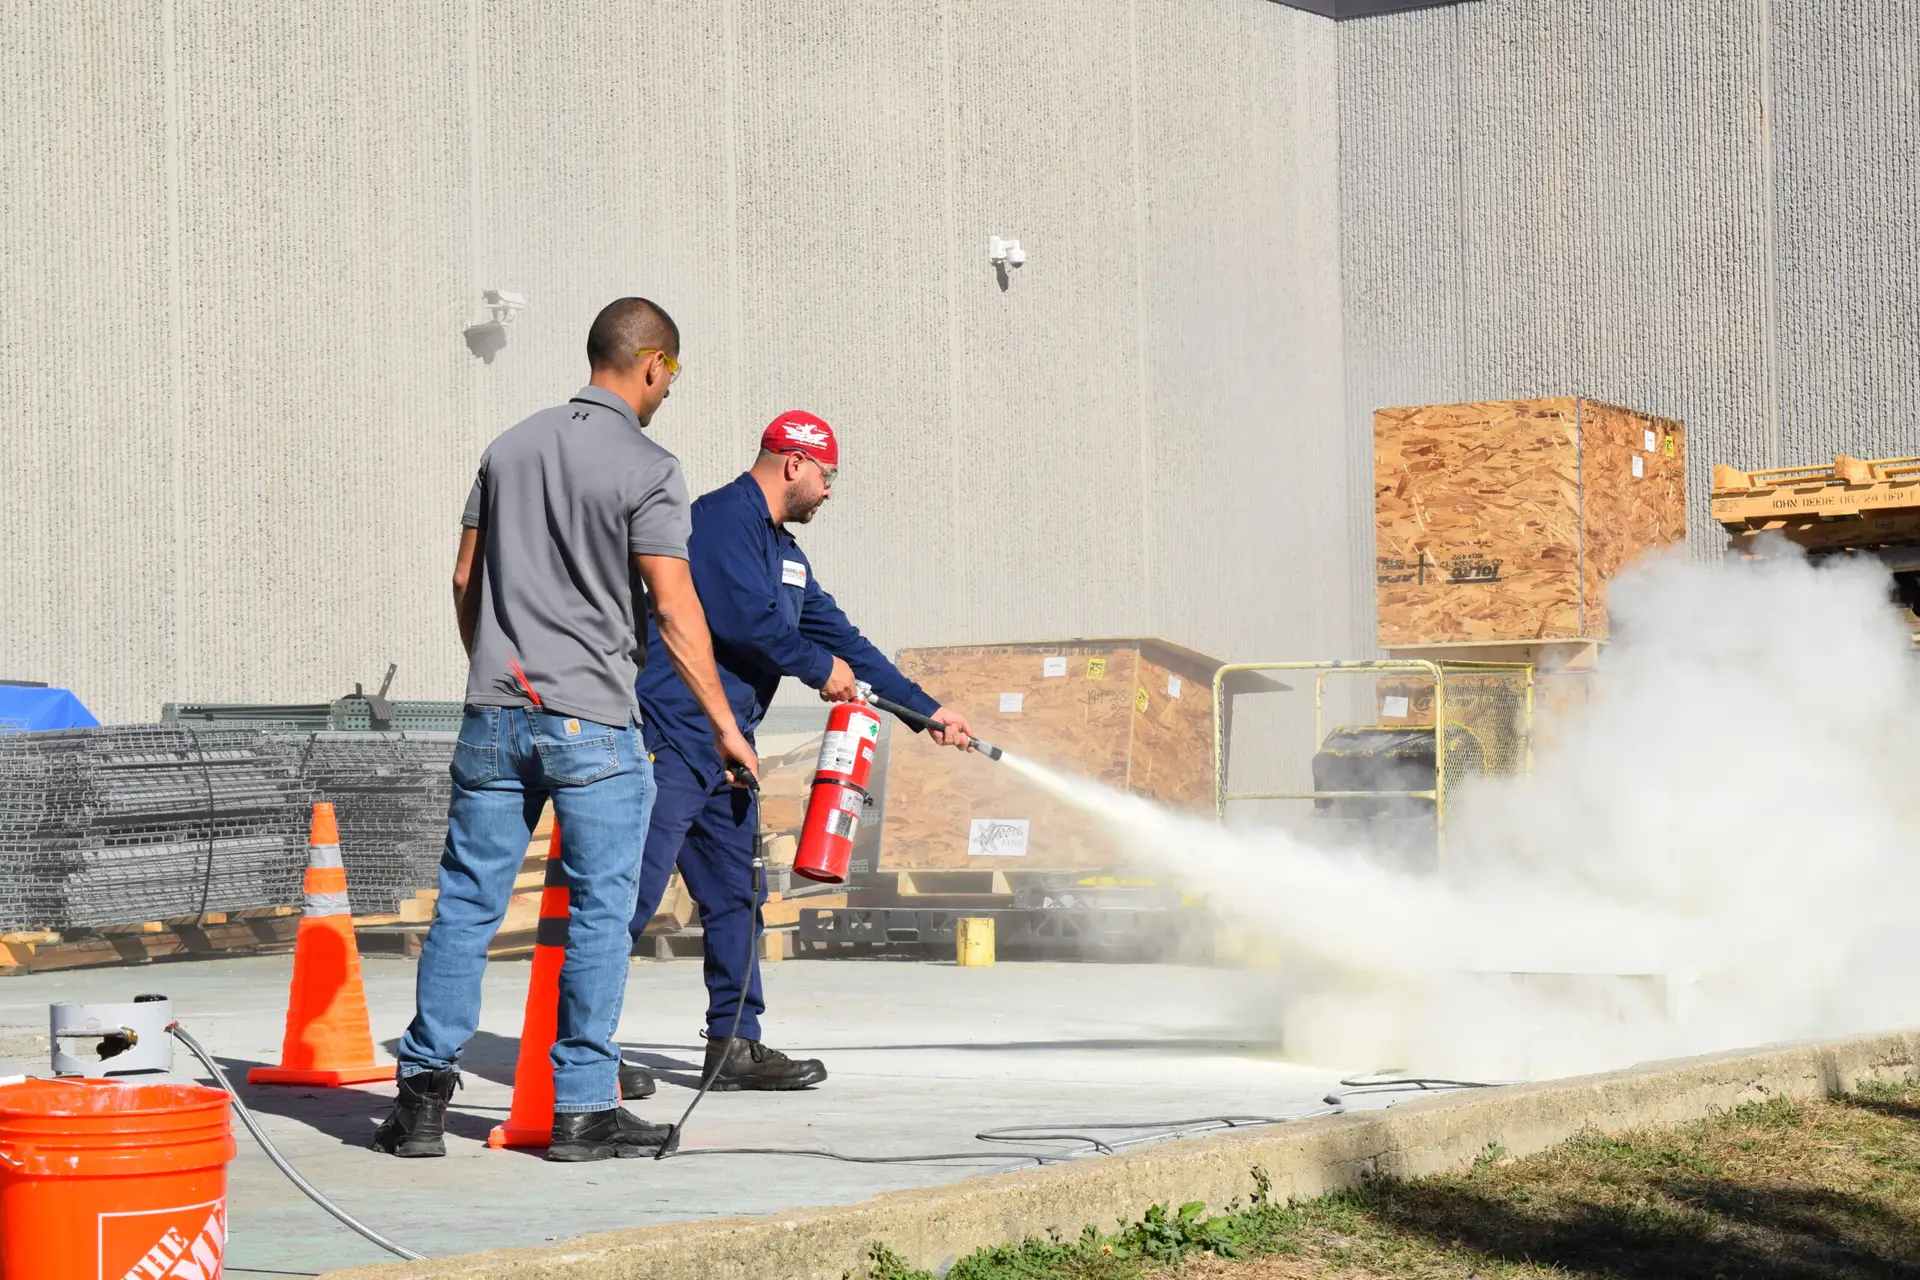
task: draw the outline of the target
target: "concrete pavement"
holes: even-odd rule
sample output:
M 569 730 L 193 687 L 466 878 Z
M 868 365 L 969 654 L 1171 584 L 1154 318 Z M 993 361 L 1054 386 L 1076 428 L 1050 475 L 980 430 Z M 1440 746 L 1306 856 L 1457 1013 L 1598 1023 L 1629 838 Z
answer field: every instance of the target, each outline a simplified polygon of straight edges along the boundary
M 430 1255 L 558 1242 L 590 1232 L 858 1201 L 879 1192 L 947 1183 L 1013 1164 L 971 1136 L 990 1126 L 1195 1116 L 1223 1112 L 1292 1115 L 1312 1112 L 1341 1075 L 1380 1064 L 1348 1063 L 1344 1071 L 1290 1064 L 1280 1055 L 1253 979 L 1235 971 L 1165 966 L 1006 964 L 987 969 L 881 960 L 804 960 L 769 968 L 767 1036 L 780 1049 L 824 1057 L 833 1078 L 805 1094 L 710 1094 L 693 1121 L 686 1146 L 802 1146 L 881 1156 L 981 1149 L 979 1162 L 866 1165 L 788 1156 L 705 1156 L 553 1167 L 533 1154 L 487 1150 L 485 1133 L 505 1115 L 529 965 L 505 960 L 490 967 L 481 1030 L 465 1059 L 466 1087 L 454 1100 L 447 1160 L 405 1162 L 371 1152 L 366 1145 L 393 1092 L 391 1084 L 333 1091 L 241 1086 L 276 1142 L 313 1183 L 388 1236 Z M 260 957 L 28 976 L 0 986 L 0 1071 L 47 1072 L 43 1041 L 49 1002 L 125 1000 L 148 990 L 171 996 L 177 1017 L 240 1079 L 247 1065 L 277 1060 L 291 958 Z M 235 1277 L 317 1274 L 386 1257 L 306 1202 L 242 1133 L 230 1185 L 232 1236 L 227 1269 Z M 697 961 L 634 963 L 620 1035 L 632 1058 L 656 1070 L 662 1091 L 634 1110 L 652 1120 L 675 1119 L 697 1085 L 705 995 Z M 364 964 L 376 1038 L 388 1050 L 412 1011 L 413 963 L 372 957 Z

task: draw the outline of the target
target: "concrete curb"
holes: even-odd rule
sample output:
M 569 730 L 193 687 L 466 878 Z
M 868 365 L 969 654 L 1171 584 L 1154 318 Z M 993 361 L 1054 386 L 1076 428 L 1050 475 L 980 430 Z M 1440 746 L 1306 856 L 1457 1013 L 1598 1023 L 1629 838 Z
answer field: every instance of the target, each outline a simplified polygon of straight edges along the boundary
M 765 1217 L 713 1219 L 589 1235 L 559 1246 L 505 1250 L 329 1272 L 325 1280 L 755 1280 L 770 1276 L 837 1280 L 862 1262 L 868 1242 L 881 1240 L 918 1267 L 939 1267 L 978 1246 L 1136 1217 L 1151 1203 L 1202 1199 L 1216 1209 L 1251 1190 L 1251 1167 L 1265 1168 L 1278 1196 L 1306 1198 L 1351 1185 L 1368 1173 L 1411 1177 L 1463 1168 L 1493 1143 L 1518 1156 L 1540 1151 L 1586 1129 L 1610 1132 L 1701 1118 L 1715 1110 L 1777 1096 L 1811 1099 L 1836 1095 L 1864 1081 L 1914 1079 L 1920 1056 L 1920 1032 L 1884 1034 L 1655 1063 L 1598 1075 L 1418 1099 L 1384 1111 L 1350 1114 L 1155 1146 L 1127 1154 L 880 1195 L 853 1205 L 795 1210 Z

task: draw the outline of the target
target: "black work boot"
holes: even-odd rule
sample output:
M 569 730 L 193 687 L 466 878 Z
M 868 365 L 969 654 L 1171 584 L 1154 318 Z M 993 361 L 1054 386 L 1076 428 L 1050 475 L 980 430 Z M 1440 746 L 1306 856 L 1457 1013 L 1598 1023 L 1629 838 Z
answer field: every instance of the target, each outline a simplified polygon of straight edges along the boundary
M 757 1040 L 735 1039 L 729 1052 L 726 1038 L 710 1038 L 707 1045 L 703 1076 L 712 1075 L 711 1091 L 769 1090 L 778 1091 L 803 1089 L 824 1081 L 828 1076 L 822 1061 L 812 1059 L 795 1060 Z
M 666 1144 L 670 1149 L 678 1144 L 672 1126 L 652 1124 L 637 1119 L 621 1107 L 592 1112 L 554 1112 L 552 1138 L 546 1159 L 558 1162 L 583 1162 L 617 1158 L 653 1157 Z
M 651 1096 L 656 1092 L 657 1086 L 655 1079 L 646 1068 L 623 1060 L 618 1067 L 619 1095 L 622 1101 L 642 1100 Z
M 444 1068 L 399 1077 L 395 1109 L 377 1129 L 372 1142 L 373 1149 L 405 1158 L 440 1157 L 446 1154 L 444 1140 L 444 1118 L 452 1094 L 461 1083 L 458 1069 Z

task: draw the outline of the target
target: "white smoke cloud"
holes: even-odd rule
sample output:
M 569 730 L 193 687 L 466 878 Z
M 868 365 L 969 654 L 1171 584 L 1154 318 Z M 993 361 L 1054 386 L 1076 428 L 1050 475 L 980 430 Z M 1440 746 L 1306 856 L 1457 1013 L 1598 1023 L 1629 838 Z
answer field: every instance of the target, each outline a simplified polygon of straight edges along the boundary
M 1910 636 L 1887 601 L 1887 576 L 1877 565 L 1836 562 L 1814 568 L 1783 544 L 1764 562 L 1701 564 L 1677 554 L 1647 560 L 1616 581 L 1609 601 L 1616 631 L 1591 703 L 1538 748 L 1532 778 L 1482 781 L 1449 821 L 1448 861 L 1438 876 L 1409 873 L 1351 851 L 1325 851 L 1279 831 L 1229 830 L 1021 761 L 1011 762 L 1048 789 L 1111 820 L 1134 860 L 1206 893 L 1211 904 L 1271 938 L 1283 971 L 1263 992 L 1294 1055 L 1343 1067 L 1394 1067 L 1473 1078 L 1532 1078 L 1782 1040 L 1920 1024 L 1920 770 L 1920 697 Z

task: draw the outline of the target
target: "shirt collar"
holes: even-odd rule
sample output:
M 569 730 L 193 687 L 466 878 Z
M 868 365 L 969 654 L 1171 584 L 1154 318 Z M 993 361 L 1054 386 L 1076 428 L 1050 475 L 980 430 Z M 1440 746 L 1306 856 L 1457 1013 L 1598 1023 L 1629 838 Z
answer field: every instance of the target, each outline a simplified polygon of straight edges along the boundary
M 764 493 L 750 471 L 744 472 L 731 483 L 731 487 L 740 490 L 739 498 L 750 506 L 763 521 L 780 533 L 786 533 L 784 527 L 773 521 Z
M 589 384 L 583 387 L 571 398 L 570 402 L 585 402 L 615 411 L 625 419 L 630 426 L 637 430 L 643 429 L 632 408 L 624 399 L 609 391 Z

